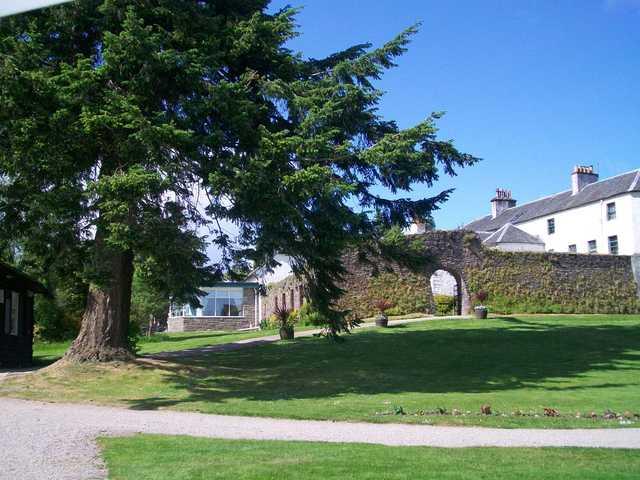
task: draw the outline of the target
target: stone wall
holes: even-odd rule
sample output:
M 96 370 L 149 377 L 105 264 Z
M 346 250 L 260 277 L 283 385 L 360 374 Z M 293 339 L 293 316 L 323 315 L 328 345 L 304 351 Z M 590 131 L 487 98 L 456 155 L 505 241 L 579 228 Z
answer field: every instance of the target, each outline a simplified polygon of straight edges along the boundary
M 250 319 L 246 317 L 170 317 L 167 323 L 167 331 L 172 332 L 214 331 L 231 331 L 251 328 L 253 326 Z
M 266 286 L 266 295 L 261 297 L 262 307 L 262 316 L 261 320 L 268 318 L 272 315 L 275 308 L 279 306 L 290 309 L 299 309 L 305 301 L 305 293 L 302 281 L 292 275 L 278 282 L 270 284 Z
M 343 256 L 343 261 L 347 274 L 340 286 L 345 292 L 338 302 L 338 308 L 350 310 L 356 317 L 363 318 L 372 316 L 376 313 L 374 302 L 380 299 L 388 299 L 398 304 L 391 313 L 403 313 L 426 312 L 430 310 L 430 285 L 423 272 L 415 272 L 400 265 L 377 258 L 360 258 L 354 251 Z
M 638 288 L 632 266 L 632 258 L 628 256 L 571 254 L 567 253 L 521 253 L 484 250 L 480 264 L 466 269 L 467 284 L 471 291 L 485 290 L 489 295 L 487 303 L 492 310 L 506 313 L 515 312 L 548 313 L 634 313 L 640 311 L 640 303 L 638 299 Z
M 424 243 L 429 260 L 426 266 L 411 268 L 377 258 L 361 258 L 354 252 L 347 253 L 343 258 L 347 273 L 342 284 L 345 294 L 339 301 L 339 307 L 353 311 L 360 318 L 373 316 L 376 312 L 373 303 L 379 299 L 388 299 L 398 304 L 391 314 L 434 313 L 434 308 L 429 279 L 436 270 L 443 269 L 452 274 L 457 281 L 459 313 L 471 312 L 472 293 L 483 290 L 490 294 L 486 303 L 494 312 L 569 313 L 623 313 L 640 312 L 638 277 L 640 273 L 640 261 L 638 257 L 603 255 L 580 255 L 565 253 L 543 253 L 505 252 L 484 248 L 475 234 L 467 231 L 433 231 L 418 236 Z

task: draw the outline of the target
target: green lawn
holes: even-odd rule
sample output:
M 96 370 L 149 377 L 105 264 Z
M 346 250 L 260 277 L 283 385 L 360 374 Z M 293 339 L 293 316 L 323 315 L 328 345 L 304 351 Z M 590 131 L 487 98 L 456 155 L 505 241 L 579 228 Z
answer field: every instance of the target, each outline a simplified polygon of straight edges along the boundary
M 138 354 L 142 355 L 170 351 L 175 351 L 233 342 L 244 339 L 277 334 L 275 330 L 259 330 L 243 332 L 189 332 L 161 333 L 148 337 L 140 337 L 138 344 Z M 35 341 L 33 355 L 36 363 L 50 363 L 62 357 L 70 345 L 72 341 L 50 342 Z
M 637 479 L 640 471 L 640 455 L 631 450 L 581 449 L 489 448 L 443 449 L 420 447 L 390 447 L 375 445 L 263 441 L 236 441 L 181 437 L 139 436 L 99 439 L 112 480 L 166 480 L 230 479 L 240 480 L 293 479 L 342 480 L 387 479 L 487 480 L 516 479 L 612 480 Z
M 621 426 L 618 420 L 575 418 L 577 411 L 583 416 L 594 410 L 600 417 L 607 408 L 619 413 L 640 414 L 640 316 L 516 316 L 484 320 L 433 320 L 385 329 L 362 329 L 338 344 L 323 338 L 307 338 L 169 362 L 140 361 L 134 364 L 72 365 L 20 378 L 9 379 L 0 384 L 0 394 L 56 401 L 87 401 L 145 409 L 167 408 L 211 413 L 315 419 L 552 428 L 566 427 Z M 558 409 L 561 418 L 543 417 L 544 407 Z M 480 406 L 490 404 L 493 415 L 480 415 Z M 445 415 L 433 414 L 438 408 L 447 411 Z M 636 417 L 630 425 L 640 424 Z

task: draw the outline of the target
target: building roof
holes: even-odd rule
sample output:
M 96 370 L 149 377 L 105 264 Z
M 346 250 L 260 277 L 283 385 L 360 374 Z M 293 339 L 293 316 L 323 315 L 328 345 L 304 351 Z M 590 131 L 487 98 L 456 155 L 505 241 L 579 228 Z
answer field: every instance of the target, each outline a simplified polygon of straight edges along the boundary
M 199 288 L 203 291 L 209 292 L 215 289 L 224 288 L 257 288 L 261 285 L 257 282 L 247 281 L 224 281 L 220 282 L 213 283 L 211 286 Z
M 48 295 L 49 291 L 39 282 L 28 275 L 18 270 L 10 265 L 0 261 L 0 288 L 11 288 L 27 290 L 37 293 Z
M 495 219 L 489 215 L 473 221 L 463 228 L 475 231 L 491 232 L 495 231 L 508 223 L 517 224 L 562 211 L 578 207 L 629 192 L 640 192 L 640 169 L 639 169 L 587 185 L 581 191 L 574 195 L 571 190 L 565 191 L 514 207 L 505 209 Z
M 510 223 L 507 223 L 496 231 L 487 236 L 483 239 L 483 243 L 487 245 L 495 245 L 503 243 L 532 244 L 544 245 L 543 241 L 537 237 L 523 231 Z M 485 234 L 489 232 L 481 232 Z

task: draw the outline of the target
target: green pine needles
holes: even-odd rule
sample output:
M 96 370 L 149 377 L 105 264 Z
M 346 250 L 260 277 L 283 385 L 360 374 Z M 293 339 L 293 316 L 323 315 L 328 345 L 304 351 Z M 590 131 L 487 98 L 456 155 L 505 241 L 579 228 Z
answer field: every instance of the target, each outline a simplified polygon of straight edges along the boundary
M 0 240 L 18 240 L 22 252 L 33 252 L 40 274 L 64 267 L 66 256 L 77 258 L 81 251 L 81 282 L 90 287 L 84 324 L 103 322 L 102 332 L 128 321 L 133 264 L 142 265 L 156 288 L 181 301 L 194 300 L 199 287 L 248 262 L 271 265 L 276 252 L 291 256 L 295 273 L 305 278 L 314 304 L 328 321 L 331 334 L 336 335 L 348 325 L 334 303 L 341 293 L 337 285 L 343 271 L 339 255 L 347 246 L 374 240 L 391 225 L 406 226 L 415 216 L 425 218 L 449 196 L 449 190 L 415 201 L 401 197 L 416 185 L 432 185 L 442 172 L 448 176 L 478 160 L 437 137 L 438 112 L 408 130 L 381 116 L 378 107 L 383 94 L 374 84 L 405 50 L 418 27 L 409 28 L 383 46 L 358 45 L 320 59 L 309 59 L 287 48 L 287 41 L 296 35 L 295 8 L 269 13 L 265 0 L 236 2 L 181 0 L 84 0 L 2 20 L 0 29 Z M 95 350 L 125 343 L 126 327 L 97 338 L 81 331 L 82 342 Z M 219 264 L 209 265 L 205 253 L 206 241 L 211 241 L 223 253 Z M 122 306 L 111 312 L 95 310 L 105 298 Z M 206 213 L 199 207 L 193 192 L 198 188 L 206 199 Z M 211 230 L 208 240 L 197 233 L 205 225 Z

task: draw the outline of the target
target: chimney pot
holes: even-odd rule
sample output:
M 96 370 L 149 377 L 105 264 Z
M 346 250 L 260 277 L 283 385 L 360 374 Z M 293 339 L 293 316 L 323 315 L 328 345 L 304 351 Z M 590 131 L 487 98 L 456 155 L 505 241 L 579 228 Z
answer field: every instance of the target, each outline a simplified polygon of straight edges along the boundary
M 497 188 L 495 197 L 491 201 L 492 218 L 495 218 L 499 215 L 505 210 L 509 208 L 515 207 L 517 202 L 512 198 L 512 194 L 511 190 Z
M 572 184 L 572 195 L 579 193 L 583 188 L 592 183 L 597 182 L 599 178 L 598 174 L 594 172 L 593 166 L 584 166 L 576 165 L 573 171 L 571 176 Z

